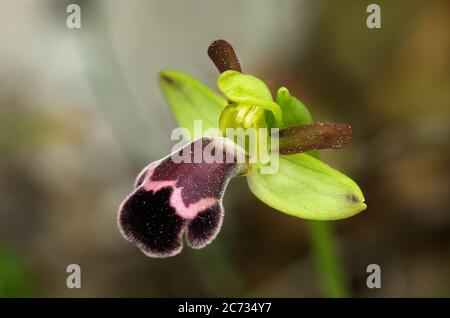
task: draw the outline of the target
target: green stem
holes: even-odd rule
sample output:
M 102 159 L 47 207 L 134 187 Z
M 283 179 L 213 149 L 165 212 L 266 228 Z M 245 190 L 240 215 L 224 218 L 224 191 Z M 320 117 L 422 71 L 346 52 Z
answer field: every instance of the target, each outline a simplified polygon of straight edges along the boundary
M 313 254 L 320 276 L 322 292 L 325 297 L 350 297 L 350 291 L 347 285 L 341 259 L 335 245 L 335 240 L 333 237 L 333 227 L 331 223 L 322 221 L 311 221 L 308 225 L 311 244 Z

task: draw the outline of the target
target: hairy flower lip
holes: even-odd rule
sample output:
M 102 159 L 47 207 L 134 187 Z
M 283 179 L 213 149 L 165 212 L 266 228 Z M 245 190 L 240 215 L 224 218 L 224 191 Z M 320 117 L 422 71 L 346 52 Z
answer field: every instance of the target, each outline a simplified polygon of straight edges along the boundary
M 201 248 L 208 244 L 217 236 L 223 221 L 224 212 L 222 202 L 225 189 L 230 179 L 246 170 L 246 164 L 232 163 L 205 163 L 174 163 L 172 154 L 162 159 L 154 162 L 143 169 L 136 179 L 134 191 L 120 204 L 117 221 L 120 231 L 126 240 L 134 242 L 147 256 L 156 257 L 166 257 L 178 254 L 182 249 L 182 235 L 186 236 L 187 244 L 194 248 Z M 178 151 L 193 155 L 193 150 L 197 146 L 204 148 L 211 144 L 213 151 L 234 151 L 230 143 L 223 138 L 202 138 L 194 141 Z

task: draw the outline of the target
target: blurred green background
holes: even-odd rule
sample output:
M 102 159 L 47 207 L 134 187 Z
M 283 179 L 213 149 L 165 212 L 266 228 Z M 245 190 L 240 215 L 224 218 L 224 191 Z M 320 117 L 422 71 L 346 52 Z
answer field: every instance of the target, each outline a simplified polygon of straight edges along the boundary
M 168 68 L 189 72 L 214 88 L 217 72 L 205 53 L 211 40 L 224 37 L 237 49 L 244 70 L 263 79 L 274 89 L 282 85 L 308 105 L 316 121 L 345 122 L 351 124 L 354 132 L 352 144 L 341 151 L 322 151 L 322 158 L 358 181 L 365 194 L 369 209 L 352 218 L 335 222 L 335 241 L 345 266 L 345 272 L 353 297 L 450 297 L 449 157 L 448 153 L 450 86 L 450 1 L 419 1 L 232 0 L 222 1 L 192 0 L 114 1 L 0 0 L 0 296 L 100 297 L 233 296 L 302 297 L 322 295 L 317 269 L 313 261 L 306 222 L 274 211 L 252 196 L 243 177 L 232 181 L 225 195 L 225 220 L 220 234 L 212 244 L 201 250 L 186 249 L 178 256 L 164 260 L 148 258 L 121 237 L 116 225 L 118 203 L 129 193 L 136 175 L 147 163 L 165 156 L 171 150 L 170 132 L 176 125 L 158 89 L 157 76 L 160 69 Z M 366 26 L 366 6 L 374 2 L 381 6 L 382 29 L 370 31 Z M 78 263 L 82 270 L 82 289 L 66 288 L 66 265 Z M 371 290 L 366 287 L 366 266 L 372 263 L 381 265 L 382 288 Z M 67 29 L 65 7 L 70 3 L 81 4 L 81 29 Z

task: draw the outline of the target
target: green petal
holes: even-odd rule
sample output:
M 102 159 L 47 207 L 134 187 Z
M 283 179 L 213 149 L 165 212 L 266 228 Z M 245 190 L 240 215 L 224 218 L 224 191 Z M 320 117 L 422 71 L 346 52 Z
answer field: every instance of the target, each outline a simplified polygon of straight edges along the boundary
M 255 171 L 249 175 L 247 179 L 251 191 L 262 201 L 268 205 L 280 211 L 296 217 L 313 220 L 333 220 L 346 218 L 354 215 L 366 209 L 362 192 L 356 183 L 348 177 L 319 160 L 307 154 L 296 154 L 288 156 L 280 156 L 278 173 L 272 174 L 261 174 Z
M 241 99 L 247 97 L 253 97 L 253 98 L 271 102 L 272 98 L 271 92 L 263 81 L 253 76 L 246 74 L 241 73 L 237 71 L 232 70 L 228 70 L 220 74 L 218 80 L 218 86 L 222 93 L 230 100 L 237 103 L 240 103 Z
M 313 123 L 312 117 L 307 107 L 299 100 L 295 97 L 291 95 L 287 88 L 281 87 L 277 92 L 276 102 L 280 105 L 283 115 L 283 128 L 292 127 L 300 125 L 308 125 Z M 318 151 L 314 150 L 306 153 L 319 159 Z
M 243 74 L 237 71 L 229 70 L 220 74 L 218 80 L 218 86 L 221 92 L 226 96 L 229 101 L 239 104 L 243 104 L 257 106 L 261 107 L 272 112 L 278 125 L 282 125 L 282 113 L 279 105 L 274 102 L 273 101 L 271 93 L 269 89 L 263 81 L 253 76 L 247 74 Z
M 279 128 L 286 128 L 301 125 L 305 125 L 313 123 L 312 118 L 306 106 L 300 101 L 289 93 L 288 88 L 282 87 L 278 90 L 276 100 L 277 104 L 281 107 L 283 115 L 283 127 Z
M 167 101 L 180 127 L 187 128 L 194 137 L 194 120 L 202 120 L 202 132 L 209 128 L 218 128 L 219 118 L 222 111 L 227 104 L 226 100 L 199 81 L 193 77 L 184 73 L 175 71 L 165 70 L 160 73 L 159 81 L 163 94 Z

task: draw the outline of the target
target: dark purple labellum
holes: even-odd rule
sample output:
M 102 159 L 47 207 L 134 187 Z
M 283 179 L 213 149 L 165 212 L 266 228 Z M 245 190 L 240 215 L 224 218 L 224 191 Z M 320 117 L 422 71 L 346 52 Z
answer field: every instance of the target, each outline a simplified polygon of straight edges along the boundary
M 223 143 L 224 138 L 203 138 L 195 141 L 180 150 L 161 160 L 150 164 L 138 175 L 135 185 L 135 190 L 124 200 L 119 209 L 118 224 L 122 233 L 127 240 L 134 241 L 145 254 L 152 257 L 166 257 L 178 254 L 182 248 L 182 236 L 185 232 L 188 245 L 194 248 L 201 248 L 211 242 L 217 234 L 221 226 L 223 218 L 223 212 L 222 200 L 226 185 L 232 177 L 242 173 L 245 169 L 245 164 L 224 160 L 228 158 L 236 158 L 237 151 L 241 151 L 231 142 Z M 199 163 L 193 153 L 207 150 L 211 151 L 207 154 L 220 155 L 216 161 L 202 159 Z M 186 159 L 179 163 L 176 158 Z

